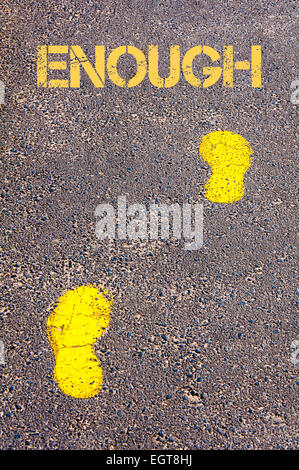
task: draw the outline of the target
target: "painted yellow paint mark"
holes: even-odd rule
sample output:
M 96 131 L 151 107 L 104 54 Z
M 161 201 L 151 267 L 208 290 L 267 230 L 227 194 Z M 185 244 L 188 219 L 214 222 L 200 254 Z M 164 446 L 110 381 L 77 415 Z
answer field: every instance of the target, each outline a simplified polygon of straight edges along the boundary
M 205 197 L 212 202 L 223 203 L 231 203 L 240 200 L 244 194 L 244 184 L 243 180 L 245 172 L 248 170 L 252 162 L 253 151 L 250 145 L 242 136 L 226 131 L 216 131 L 210 133 L 203 137 L 199 148 L 199 152 L 202 157 L 210 166 L 212 171 L 212 175 L 205 186 Z
M 58 304 L 47 319 L 47 333 L 55 358 L 54 379 L 65 394 L 77 398 L 87 398 L 94 397 L 101 389 L 103 377 L 99 361 L 93 350 L 93 345 L 109 324 L 113 300 L 109 292 L 92 285 L 88 285 L 69 290 L 58 299 Z

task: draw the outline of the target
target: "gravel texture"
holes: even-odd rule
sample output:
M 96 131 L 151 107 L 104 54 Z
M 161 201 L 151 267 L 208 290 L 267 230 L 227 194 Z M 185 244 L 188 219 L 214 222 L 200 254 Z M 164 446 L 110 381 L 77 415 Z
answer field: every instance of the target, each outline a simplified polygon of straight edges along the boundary
M 3 1 L 0 78 L 6 83 L 5 106 L 1 105 L 1 251 L 2 280 L 0 338 L 5 344 L 6 365 L 0 365 L 0 448 L 11 449 L 298 449 L 296 394 L 298 367 L 291 362 L 291 342 L 299 338 L 295 299 L 296 171 L 298 149 L 296 145 L 297 106 L 290 102 L 290 83 L 296 79 L 296 1 L 106 1 L 27 1 Z M 249 72 L 237 70 L 233 89 L 223 88 L 220 82 L 207 89 L 192 88 L 183 78 L 172 89 L 155 89 L 146 78 L 140 86 L 124 90 L 107 81 L 104 89 L 96 89 L 83 72 L 81 89 L 48 89 L 36 87 L 36 47 L 41 44 L 78 44 L 92 58 L 94 44 L 104 44 L 108 50 L 129 43 L 146 52 L 150 43 L 161 47 L 161 75 L 168 76 L 168 46 L 179 43 L 183 51 L 200 44 L 210 45 L 221 53 L 224 44 L 234 44 L 237 60 L 248 60 L 251 44 L 263 44 L 263 89 L 251 89 Z M 54 358 L 46 333 L 46 321 L 58 298 L 68 289 L 100 282 L 116 299 L 108 329 L 95 346 L 104 374 L 103 390 L 94 398 L 82 400 L 64 396 L 53 379 Z M 147 242 L 101 241 L 95 237 L 94 208 L 101 202 L 116 204 L 118 195 L 127 195 L 128 203 L 201 201 L 204 205 L 204 245 L 200 251 L 185 251 L 181 240 Z M 210 167 L 200 159 L 198 149 L 204 134 L 222 129 L 242 135 L 252 146 L 255 158 L 245 177 L 245 196 L 238 202 L 226 205 L 211 202 L 204 198 L 204 186 L 210 175 Z M 118 70 L 127 79 L 134 75 L 134 61 L 122 58 Z M 202 70 L 199 60 L 194 70 Z

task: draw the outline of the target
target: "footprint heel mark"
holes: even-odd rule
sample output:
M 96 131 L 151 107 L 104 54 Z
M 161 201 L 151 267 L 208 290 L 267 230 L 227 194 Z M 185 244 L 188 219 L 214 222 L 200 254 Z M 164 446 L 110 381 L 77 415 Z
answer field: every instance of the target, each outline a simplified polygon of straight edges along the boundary
M 199 152 L 203 160 L 208 163 L 212 170 L 212 174 L 205 186 L 205 197 L 212 202 L 223 203 L 231 203 L 239 200 L 243 197 L 245 188 L 243 179 L 253 160 L 253 151 L 249 143 L 242 136 L 226 131 L 218 131 L 210 133 L 203 137 L 199 148 Z
M 67 395 L 77 398 L 87 398 L 94 397 L 100 390 L 102 386 L 103 376 L 99 361 L 93 350 L 93 345 L 100 337 L 109 324 L 113 300 L 108 291 L 92 285 L 78 287 L 68 291 L 59 298 L 56 306 L 48 318 L 47 323 L 47 333 L 55 358 L 54 378 L 61 390 Z

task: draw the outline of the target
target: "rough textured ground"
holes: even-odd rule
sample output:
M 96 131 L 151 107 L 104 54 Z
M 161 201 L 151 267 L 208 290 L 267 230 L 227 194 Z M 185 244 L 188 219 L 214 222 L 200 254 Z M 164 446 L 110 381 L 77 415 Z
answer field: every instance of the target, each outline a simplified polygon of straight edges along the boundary
M 297 73 L 295 62 L 297 21 L 294 1 L 110 1 L 27 1 L 3 1 L 1 44 L 1 79 L 6 83 L 6 105 L 1 107 L 1 219 L 1 260 L 3 277 L 1 301 L 0 338 L 5 343 L 6 365 L 0 367 L 0 448 L 7 449 L 240 449 L 298 448 L 296 393 L 299 372 L 290 360 L 292 341 L 299 337 L 295 306 L 296 142 L 297 107 L 290 102 L 290 85 Z M 127 43 L 146 51 L 150 43 L 161 46 L 161 74 L 168 74 L 167 50 L 170 44 L 179 44 L 184 51 L 195 45 L 208 44 L 221 52 L 223 45 L 234 44 L 239 60 L 248 59 L 251 43 L 263 45 L 263 89 L 251 89 L 248 72 L 236 72 L 235 87 L 225 90 L 220 83 L 206 90 L 193 88 L 182 79 L 173 89 L 156 89 L 146 80 L 134 89 L 120 89 L 107 80 L 105 89 L 96 90 L 85 75 L 80 90 L 42 89 L 36 87 L 36 45 L 41 44 L 79 44 L 91 58 L 94 44 L 104 44 L 108 50 Z M 104 382 L 100 395 L 83 401 L 65 397 L 53 380 L 54 357 L 46 335 L 46 321 L 57 299 L 69 288 L 99 282 L 112 292 L 115 302 L 108 330 L 97 343 L 96 352 L 103 366 Z M 94 235 L 94 209 L 101 201 L 116 204 L 118 195 L 127 195 L 128 202 L 166 201 L 179 202 L 204 202 L 204 247 L 196 252 L 187 252 L 180 241 L 143 243 L 101 242 Z M 254 151 L 254 161 L 245 178 L 246 194 L 239 202 L 229 205 L 214 204 L 204 198 L 203 191 L 210 174 L 209 166 L 199 159 L 198 148 L 203 135 L 219 129 L 238 133 L 248 140 Z M 128 78 L 134 74 L 134 61 L 122 60 L 119 71 Z

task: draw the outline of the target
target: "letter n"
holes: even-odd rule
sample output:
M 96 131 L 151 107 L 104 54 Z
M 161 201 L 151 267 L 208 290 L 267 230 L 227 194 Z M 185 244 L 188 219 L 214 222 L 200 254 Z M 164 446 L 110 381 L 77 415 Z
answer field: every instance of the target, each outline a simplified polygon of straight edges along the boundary
M 98 88 L 103 88 L 105 81 L 105 46 L 97 45 L 95 47 L 95 69 L 91 64 L 82 50 L 80 46 L 71 45 L 70 50 L 70 87 L 75 88 L 80 88 L 80 66 L 82 66 L 87 74 L 91 80 L 94 86 Z

